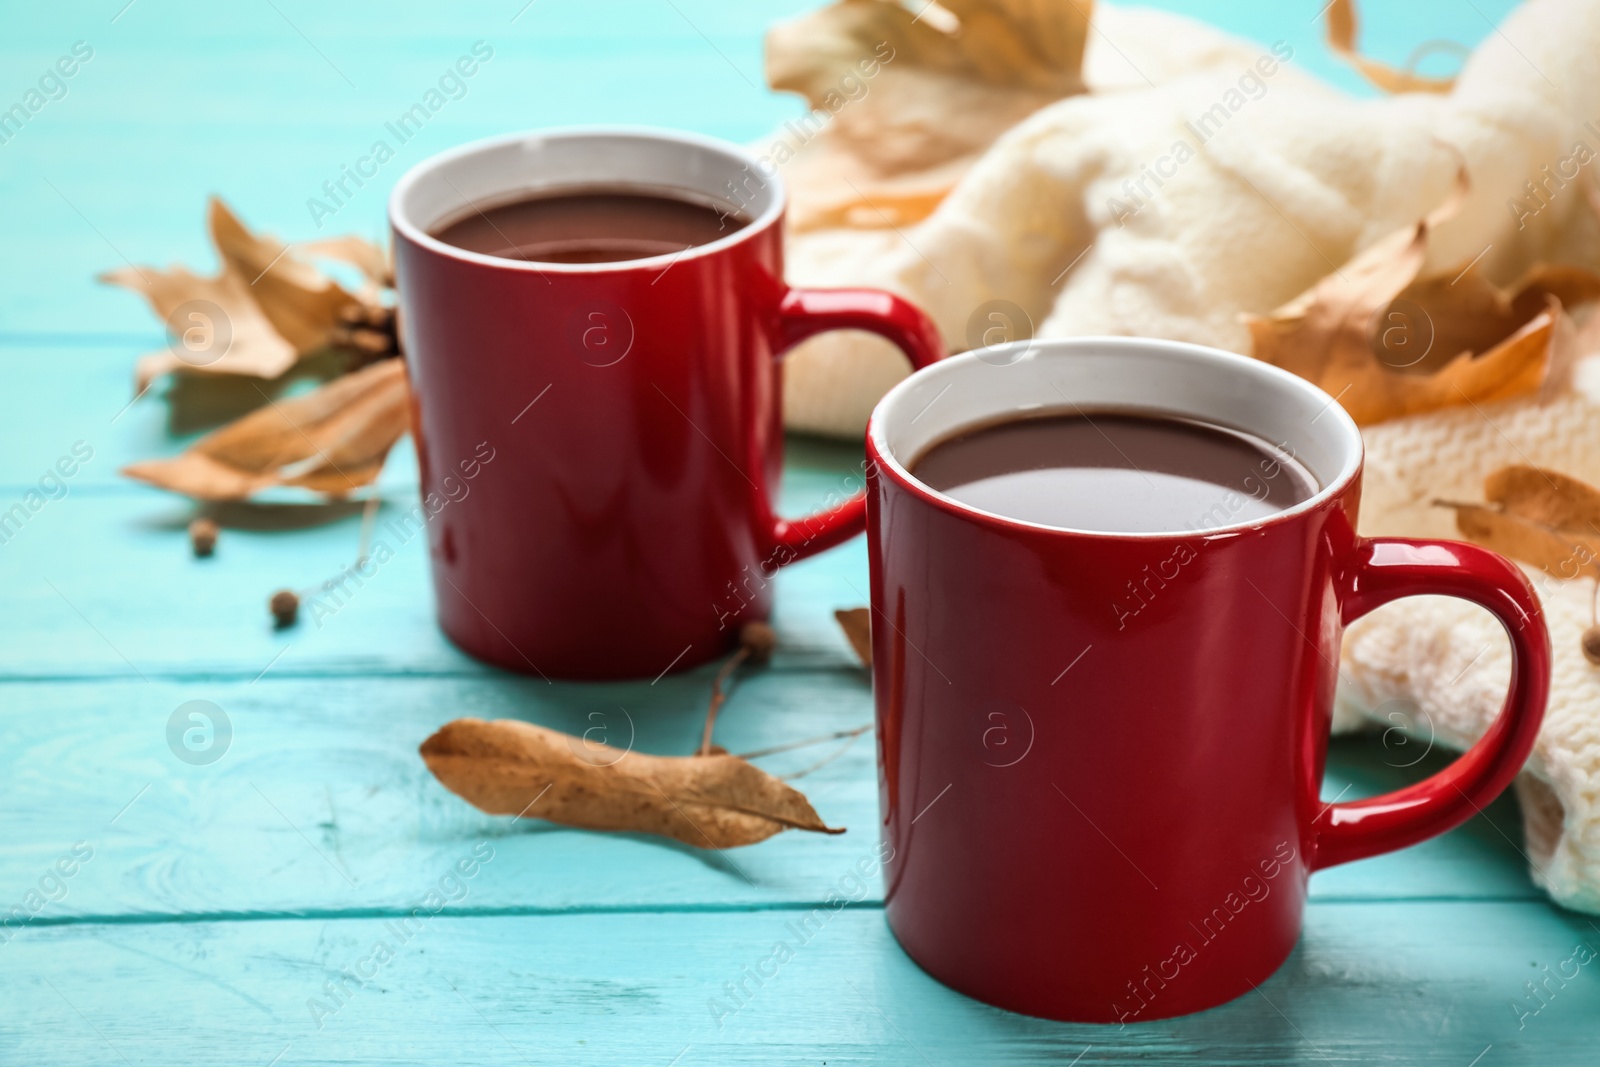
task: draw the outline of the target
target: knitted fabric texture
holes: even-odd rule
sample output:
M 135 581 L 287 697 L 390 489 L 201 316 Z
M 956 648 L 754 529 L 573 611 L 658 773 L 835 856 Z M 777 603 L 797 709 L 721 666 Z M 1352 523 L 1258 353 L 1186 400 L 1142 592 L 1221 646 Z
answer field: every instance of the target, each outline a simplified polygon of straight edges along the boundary
M 1374 426 L 1364 432 L 1369 457 L 1360 530 L 1367 535 L 1457 537 L 1451 510 L 1431 505 L 1432 499 L 1481 500 L 1483 477 L 1505 465 L 1534 463 L 1600 485 L 1600 360 L 1589 359 L 1578 367 L 1576 389 L 1554 400 L 1531 398 L 1476 408 L 1456 408 Z M 1343 685 L 1335 716 L 1335 731 L 1359 729 L 1369 720 L 1390 728 L 1400 725 L 1420 741 L 1462 750 L 1480 738 L 1500 711 L 1509 681 L 1510 647 L 1501 625 L 1484 609 L 1447 597 L 1416 597 L 1389 604 L 1352 624 L 1343 641 Z M 1583 657 L 1579 639 L 1591 622 L 1593 579 L 1560 580 L 1526 567 L 1544 609 L 1553 649 L 1551 695 L 1540 737 L 1517 786 L 1525 827 L 1525 846 L 1533 879 L 1564 906 L 1600 914 L 1600 672 Z

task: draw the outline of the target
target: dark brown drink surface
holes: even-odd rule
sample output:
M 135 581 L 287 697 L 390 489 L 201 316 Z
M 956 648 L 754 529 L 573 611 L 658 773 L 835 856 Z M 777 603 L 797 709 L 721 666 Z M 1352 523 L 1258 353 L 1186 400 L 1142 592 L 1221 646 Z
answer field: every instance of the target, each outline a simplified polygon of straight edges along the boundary
M 740 230 L 748 220 L 690 200 L 644 192 L 597 189 L 541 194 L 469 212 L 434 230 L 433 237 L 459 248 L 500 258 L 553 263 L 591 263 L 623 261 L 676 253 L 720 239 Z
M 1248 434 L 1197 420 L 1116 411 L 1022 417 L 977 428 L 935 443 L 910 466 L 915 477 L 939 492 L 985 512 L 1033 523 L 1076 530 L 1124 533 L 1185 532 L 1258 521 L 1310 498 L 1319 490 L 1314 477 L 1288 453 Z

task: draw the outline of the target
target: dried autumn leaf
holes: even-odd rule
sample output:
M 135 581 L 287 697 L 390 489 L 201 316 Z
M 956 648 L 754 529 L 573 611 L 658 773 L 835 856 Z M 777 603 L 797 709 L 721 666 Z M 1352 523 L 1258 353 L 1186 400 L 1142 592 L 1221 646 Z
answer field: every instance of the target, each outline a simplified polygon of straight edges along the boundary
M 170 372 L 251 375 L 266 379 L 277 378 L 295 364 L 301 353 L 278 333 L 255 302 L 245 280 L 226 270 L 216 277 L 199 277 L 180 266 L 164 272 L 143 268 L 120 269 L 101 275 L 99 280 L 131 289 L 144 296 L 158 316 L 178 335 L 178 345 L 141 356 L 136 364 L 135 389 L 141 394 L 155 378 Z
M 1045 104 L 1083 91 L 1081 64 L 1093 0 L 947 0 L 908 7 L 892 0 L 842 0 L 772 28 L 766 40 L 766 70 L 771 88 L 801 93 L 812 106 L 811 114 L 785 124 L 770 155 L 790 179 L 789 226 L 795 232 L 836 225 L 876 228 L 904 225 L 927 217 L 974 161 L 1003 132 Z
M 870 668 L 872 664 L 872 649 L 870 631 L 870 608 L 840 609 L 835 611 L 835 618 L 862 664 Z
M 1468 190 L 1464 170 L 1450 198 L 1425 218 L 1380 240 L 1290 302 L 1264 317 L 1246 316 L 1254 356 L 1314 382 L 1337 399 L 1360 425 L 1457 405 L 1497 401 L 1537 390 L 1556 367 L 1561 298 L 1588 302 L 1600 297 L 1600 278 L 1578 268 L 1545 268 L 1533 273 L 1516 293 L 1504 293 L 1468 269 L 1448 276 L 1417 281 L 1431 229 L 1455 212 Z
M 1557 577 L 1572 578 L 1582 574 L 1600 576 L 1600 567 L 1595 561 L 1600 552 L 1600 539 L 1576 537 L 1495 509 L 1471 504 L 1451 503 L 1457 514 L 1457 526 L 1464 538 L 1513 559 L 1536 566 Z
M 1529 466 L 1515 465 L 1491 473 L 1485 481 L 1485 497 L 1491 503 L 1531 521 L 1600 539 L 1600 491 L 1580 480 L 1558 472 Z
M 1561 311 L 1580 308 L 1600 300 L 1600 275 L 1586 268 L 1569 265 L 1538 264 L 1510 289 L 1502 289 L 1483 276 L 1474 263 L 1463 271 L 1420 278 L 1405 289 L 1380 315 L 1374 343 L 1381 360 L 1389 367 L 1421 373 L 1435 371 L 1463 352 L 1483 352 L 1535 320 L 1544 311 L 1558 318 Z M 1564 351 L 1563 359 L 1574 355 Z
M 742 759 L 724 753 L 684 757 L 653 756 L 607 746 L 520 721 L 465 719 L 449 722 L 420 746 L 423 761 L 444 786 L 486 813 L 536 817 L 582 829 L 651 833 L 702 848 L 727 848 L 756 843 L 787 829 L 842 834 L 822 821 L 804 795 Z
M 179 345 L 141 357 L 136 368 L 136 389 L 141 392 L 157 377 L 169 372 L 278 378 L 305 356 L 328 346 L 342 310 L 363 301 L 273 238 L 250 232 L 220 199 L 212 198 L 208 208 L 208 229 L 222 265 L 216 277 L 201 277 L 180 266 L 167 270 L 133 267 L 107 272 L 100 280 L 139 292 L 179 336 Z M 354 237 L 318 245 L 318 255 L 355 262 L 365 272 L 383 253 Z
M 310 263 L 302 261 L 275 237 L 250 232 L 219 198 L 210 201 L 209 229 L 225 268 L 248 280 L 257 303 L 279 334 L 303 353 L 325 345 L 327 336 L 341 309 L 356 301 L 353 295 Z
M 314 259 L 321 258 L 347 263 L 359 271 L 368 287 L 375 290 L 393 286 L 392 269 L 385 249 L 365 239 L 354 235 L 345 235 L 298 244 L 299 251 L 307 257 Z
M 278 485 L 299 486 L 338 498 L 375 480 L 391 447 L 409 426 L 409 395 L 404 363 L 398 359 L 388 359 L 336 379 L 307 394 L 268 404 L 204 437 L 175 458 L 138 462 L 122 469 L 125 475 L 203 500 L 242 500 L 261 490 Z
M 1376 87 L 1391 93 L 1419 92 L 1446 93 L 1453 87 L 1454 78 L 1439 78 L 1417 75 L 1410 70 L 1396 68 L 1362 55 L 1357 47 L 1358 23 L 1354 0 L 1333 0 L 1326 9 L 1327 42 L 1332 50 L 1343 58 Z M 1422 49 L 1412 55 L 1419 59 Z
M 1458 529 L 1468 539 L 1514 559 L 1540 567 L 1555 577 L 1571 579 L 1585 574 L 1600 577 L 1600 490 L 1558 472 L 1520 465 L 1495 470 L 1485 481 L 1486 504 L 1438 502 L 1455 510 Z

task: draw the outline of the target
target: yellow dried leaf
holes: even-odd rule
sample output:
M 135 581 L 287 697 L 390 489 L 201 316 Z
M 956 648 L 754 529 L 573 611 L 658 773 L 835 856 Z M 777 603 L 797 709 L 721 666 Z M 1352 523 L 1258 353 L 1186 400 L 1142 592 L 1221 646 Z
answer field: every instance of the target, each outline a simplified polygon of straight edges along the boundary
M 1312 381 L 1337 399 L 1360 425 L 1457 405 L 1486 403 L 1533 392 L 1558 368 L 1557 326 L 1563 313 L 1562 299 L 1584 304 L 1600 297 L 1600 277 L 1580 268 L 1544 267 L 1531 273 L 1514 292 L 1502 291 L 1480 276 L 1473 267 L 1419 280 L 1431 229 L 1456 211 L 1468 188 L 1463 170 L 1451 197 L 1429 216 L 1376 242 L 1290 302 L 1265 316 L 1246 316 L 1254 356 Z
M 855 653 L 863 665 L 870 668 L 872 664 L 871 624 L 870 609 L 865 607 L 852 609 L 840 609 L 835 611 L 835 617 Z
M 533 817 L 583 829 L 647 833 L 667 837 L 696 847 L 721 849 L 756 843 L 787 829 L 842 834 L 822 821 L 803 794 L 738 757 L 722 753 L 684 757 L 653 756 L 607 746 L 520 721 L 464 719 L 449 722 L 419 747 L 424 762 L 445 787 L 487 813 Z
M 158 376 L 170 372 L 279 378 L 303 357 L 328 346 L 341 311 L 362 301 L 274 238 L 250 232 L 220 199 L 213 198 L 208 205 L 208 228 L 222 266 L 215 277 L 201 277 L 180 266 L 163 271 L 152 268 L 125 268 L 103 274 L 100 280 L 138 291 L 178 336 L 178 345 L 141 357 L 136 368 L 136 389 L 141 392 Z M 380 252 L 357 250 L 358 238 L 319 243 L 317 255 L 354 261 L 365 271 Z
M 1455 509 L 1458 528 L 1465 538 L 1512 558 L 1539 567 L 1555 577 L 1569 579 L 1583 575 L 1600 576 L 1600 490 L 1559 472 L 1521 465 L 1503 468 L 1490 474 L 1485 482 L 1486 504 L 1439 502 Z
M 1327 40 L 1331 49 L 1347 61 L 1373 85 L 1389 93 L 1422 92 L 1445 93 L 1450 91 L 1454 83 L 1454 78 L 1440 78 L 1417 75 L 1410 70 L 1393 67 L 1362 55 L 1357 47 L 1358 23 L 1354 0 L 1333 0 L 1326 9 Z
M 122 469 L 125 475 L 203 500 L 242 500 L 263 489 L 279 485 L 298 486 L 339 498 L 376 479 L 389 450 L 409 426 L 409 395 L 404 363 L 392 358 L 339 378 L 305 395 L 270 403 L 206 436 L 175 458 L 138 462 Z
M 840 225 L 873 228 L 910 224 L 929 215 L 957 180 L 1000 134 L 1043 105 L 1082 91 L 1081 63 L 1092 7 L 1091 0 L 957 0 L 906 6 L 891 0 L 844 0 L 773 27 L 766 40 L 766 69 L 771 87 L 804 95 L 813 112 L 784 126 L 772 154 L 790 180 L 789 224 L 793 231 Z

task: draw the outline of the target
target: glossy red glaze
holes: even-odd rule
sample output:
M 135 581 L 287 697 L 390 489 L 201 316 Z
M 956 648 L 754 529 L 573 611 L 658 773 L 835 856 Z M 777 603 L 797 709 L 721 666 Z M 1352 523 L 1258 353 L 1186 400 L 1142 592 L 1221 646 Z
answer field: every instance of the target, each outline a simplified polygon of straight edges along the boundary
M 829 329 L 873 330 L 903 348 L 917 367 L 942 356 L 938 334 L 926 317 L 900 298 L 874 291 L 809 291 L 786 288 L 783 281 L 781 213 L 722 241 L 673 258 L 570 269 L 486 260 L 395 230 L 395 258 L 405 350 L 415 394 L 414 422 L 424 498 L 443 502 L 427 524 L 439 617 L 445 633 L 466 652 L 512 670 L 569 678 L 651 677 L 716 658 L 734 642 L 740 624 L 769 616 L 775 569 L 861 531 L 865 507 L 859 495 L 807 520 L 787 521 L 773 511 L 783 457 L 779 356 L 799 340 Z
M 1249 991 L 1277 969 L 1296 943 L 1310 871 L 1411 844 L 1462 823 L 1507 786 L 1532 747 L 1548 685 L 1548 640 L 1533 592 L 1517 568 L 1473 545 L 1355 538 L 1360 470 L 1308 510 L 1278 516 L 1258 527 L 1208 534 L 1127 537 L 1046 529 L 979 514 L 940 497 L 885 461 L 869 432 L 868 509 L 875 689 L 878 718 L 889 924 L 908 953 L 935 977 L 974 997 L 1014 1010 L 1063 1020 L 1132 1022 L 1194 1012 Z M 1506 708 L 1485 739 L 1445 771 L 1400 793 L 1333 805 L 1319 798 L 1343 625 L 1388 600 L 1421 592 L 1460 595 L 1498 614 L 1511 637 L 1516 664 Z

